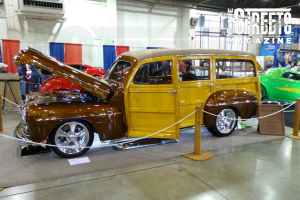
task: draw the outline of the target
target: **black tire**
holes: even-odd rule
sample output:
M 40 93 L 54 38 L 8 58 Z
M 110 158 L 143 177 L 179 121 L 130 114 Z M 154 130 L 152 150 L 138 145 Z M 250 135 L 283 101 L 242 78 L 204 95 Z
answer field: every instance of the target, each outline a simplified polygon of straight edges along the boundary
M 238 116 L 236 112 L 233 108 L 224 108 L 226 109 L 222 109 L 217 115 L 219 116 L 215 118 L 215 119 L 212 127 L 208 128 L 207 128 L 212 134 L 216 136 L 221 137 L 229 136 L 235 129 L 237 125 L 237 118 Z M 229 119 L 223 118 L 221 117 L 224 116 L 228 116 Z
M 90 148 L 84 148 L 92 145 L 94 138 L 94 134 L 91 128 L 86 122 L 74 120 L 75 121 L 71 121 L 65 122 L 56 127 L 49 136 L 49 143 L 52 145 L 56 145 L 59 147 L 51 147 L 54 152 L 58 155 L 65 158 L 71 158 L 80 156 L 86 153 L 89 149 Z M 58 146 L 68 146 L 71 148 L 60 147 Z M 72 133 L 73 131 L 73 135 L 71 135 Z M 77 143 L 77 147 L 75 147 L 76 145 Z M 77 136 L 75 135 L 78 134 Z
M 262 84 L 261 86 L 261 101 L 263 101 L 266 97 L 267 99 L 267 93 L 265 88 Z

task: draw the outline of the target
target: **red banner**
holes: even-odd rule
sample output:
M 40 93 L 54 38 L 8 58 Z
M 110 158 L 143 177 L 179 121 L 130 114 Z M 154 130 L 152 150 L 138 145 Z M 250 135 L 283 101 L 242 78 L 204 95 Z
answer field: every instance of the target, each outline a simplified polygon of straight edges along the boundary
M 65 43 L 65 50 L 64 59 L 65 63 L 70 64 L 76 64 L 74 63 L 81 64 L 82 62 L 82 46 L 81 44 L 77 44 Z
M 116 46 L 116 49 L 117 57 L 121 54 L 125 52 L 128 52 L 129 50 L 129 46 Z
M 7 70 L 8 72 L 13 73 L 18 73 L 18 69 L 14 63 L 13 65 L 14 56 L 17 55 L 20 49 L 20 41 L 18 40 L 2 40 L 3 50 L 3 63 L 8 65 Z

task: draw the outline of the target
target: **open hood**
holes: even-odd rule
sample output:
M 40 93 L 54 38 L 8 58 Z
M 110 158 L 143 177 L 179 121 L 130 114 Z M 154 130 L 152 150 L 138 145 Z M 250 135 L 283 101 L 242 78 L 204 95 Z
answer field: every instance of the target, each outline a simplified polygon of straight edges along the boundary
M 92 94 L 99 98 L 106 98 L 112 95 L 113 90 L 109 85 L 86 73 L 71 67 L 59 61 L 32 48 L 28 47 L 20 51 L 15 57 L 14 62 L 17 65 L 25 64 L 34 65 L 38 67 L 49 71 L 53 73 L 74 83 L 90 92 Z

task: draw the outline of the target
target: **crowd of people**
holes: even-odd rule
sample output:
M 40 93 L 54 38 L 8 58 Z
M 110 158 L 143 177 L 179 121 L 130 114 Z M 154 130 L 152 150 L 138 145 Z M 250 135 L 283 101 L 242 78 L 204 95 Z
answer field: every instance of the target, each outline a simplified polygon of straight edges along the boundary
M 278 67 L 281 68 L 290 69 L 295 71 L 299 71 L 300 73 L 300 65 L 299 67 L 296 63 L 296 61 L 290 61 L 288 60 L 284 62 L 278 62 Z

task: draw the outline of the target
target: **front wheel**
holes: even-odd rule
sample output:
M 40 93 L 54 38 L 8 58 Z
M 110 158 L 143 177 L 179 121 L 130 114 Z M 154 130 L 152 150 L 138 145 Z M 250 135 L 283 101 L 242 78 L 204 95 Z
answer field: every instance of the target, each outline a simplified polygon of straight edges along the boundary
M 261 101 L 262 101 L 267 98 L 267 93 L 265 87 L 261 85 Z
M 90 146 L 91 146 L 92 143 L 94 138 L 94 134 L 92 130 L 88 124 L 82 121 L 70 121 L 62 124 L 57 127 L 49 136 L 49 143 L 52 145 L 56 145 L 55 147 L 51 147 L 54 152 L 58 155 L 62 157 L 69 158 L 81 156 L 89 150 L 89 148 L 84 148 Z
M 220 137 L 224 137 L 230 135 L 235 129 L 237 125 L 237 115 L 236 111 L 232 108 L 225 108 L 219 112 L 214 122 L 212 127 L 207 129 L 214 135 Z

